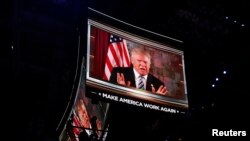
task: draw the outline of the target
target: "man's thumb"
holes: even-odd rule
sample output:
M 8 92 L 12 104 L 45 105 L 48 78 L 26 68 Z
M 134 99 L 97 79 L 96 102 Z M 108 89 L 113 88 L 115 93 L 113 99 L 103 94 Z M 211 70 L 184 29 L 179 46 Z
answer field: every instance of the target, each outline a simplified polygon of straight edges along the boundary
M 152 83 L 151 86 L 152 92 L 155 92 L 155 88 Z

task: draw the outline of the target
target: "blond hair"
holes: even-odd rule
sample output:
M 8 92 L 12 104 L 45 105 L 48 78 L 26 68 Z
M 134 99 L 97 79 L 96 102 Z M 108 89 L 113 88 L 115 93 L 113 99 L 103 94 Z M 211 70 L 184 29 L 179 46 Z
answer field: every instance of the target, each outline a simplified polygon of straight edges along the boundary
M 150 62 L 151 60 L 151 56 L 149 52 L 143 48 L 141 47 L 134 47 L 136 48 L 132 48 L 130 52 L 131 54 L 131 58 L 133 58 L 135 54 L 142 54 L 149 58 Z

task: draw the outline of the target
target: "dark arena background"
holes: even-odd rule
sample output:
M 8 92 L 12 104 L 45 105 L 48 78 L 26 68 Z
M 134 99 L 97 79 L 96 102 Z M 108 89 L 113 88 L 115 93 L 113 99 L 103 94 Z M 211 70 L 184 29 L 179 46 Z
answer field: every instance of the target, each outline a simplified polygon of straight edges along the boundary
M 2 124 L 3 138 L 10 140 L 39 141 L 119 141 L 123 140 L 130 141 L 182 141 L 223 140 L 229 138 L 213 136 L 213 129 L 220 131 L 220 136 L 239 136 L 233 138 L 238 141 L 247 140 L 249 116 L 249 101 L 247 97 L 249 86 L 249 46 L 250 6 L 246 0 L 222 2 L 206 0 L 202 1 L 186 0 L 165 1 L 143 0 L 40 0 L 10 0 L 0 3 L 0 31 L 1 37 L 0 46 L 1 78 L 2 114 L 3 119 Z M 135 102 L 151 102 L 142 97 L 131 97 L 116 87 L 107 87 L 105 83 L 90 79 L 88 70 L 92 67 L 96 68 L 97 63 L 87 64 L 94 58 L 88 49 L 93 49 L 94 31 L 96 27 L 89 30 L 88 25 L 89 19 L 93 20 L 105 25 L 109 25 L 117 31 L 126 31 L 118 35 L 133 40 L 127 44 L 129 45 L 138 43 L 128 35 L 136 35 L 149 39 L 151 44 L 157 42 L 173 46 L 180 54 L 167 50 L 165 54 L 173 53 L 179 57 L 183 57 L 181 74 L 184 86 L 181 93 L 186 95 L 161 102 L 164 97 L 156 97 L 157 101 L 153 107 L 147 108 L 136 105 Z M 109 33 L 119 33 L 97 26 L 102 30 Z M 161 105 L 165 106 L 165 112 L 156 109 Z M 146 99 L 156 98 L 150 94 L 146 94 Z M 80 138 L 80 132 L 85 132 L 85 138 Z M 181 46 L 173 39 L 181 40 Z M 122 102 L 117 102 L 117 98 L 124 98 Z M 160 48 L 148 48 L 152 50 L 158 49 Z M 80 117 L 86 113 L 87 117 Z M 174 100 L 177 104 L 171 105 Z M 183 107 L 178 105 L 185 103 Z

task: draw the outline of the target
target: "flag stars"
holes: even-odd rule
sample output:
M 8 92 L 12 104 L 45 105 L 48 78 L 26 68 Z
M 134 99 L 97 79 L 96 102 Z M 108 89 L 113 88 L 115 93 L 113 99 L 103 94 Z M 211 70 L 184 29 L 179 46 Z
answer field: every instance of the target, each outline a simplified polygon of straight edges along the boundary
M 122 38 L 115 35 L 110 35 L 110 41 L 111 43 L 116 42 L 121 42 L 123 39 Z

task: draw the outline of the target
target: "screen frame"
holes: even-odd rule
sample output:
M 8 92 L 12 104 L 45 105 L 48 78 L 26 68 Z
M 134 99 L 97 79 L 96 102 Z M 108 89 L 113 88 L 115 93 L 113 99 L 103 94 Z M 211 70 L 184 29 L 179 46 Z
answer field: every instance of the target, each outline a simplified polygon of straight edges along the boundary
M 91 19 L 88 19 L 87 45 L 86 62 L 86 87 L 92 87 L 90 88 L 101 90 L 101 91 L 111 93 L 115 95 L 123 97 L 123 96 L 138 100 L 147 101 L 151 103 L 158 104 L 158 105 L 169 106 L 174 108 L 187 109 L 188 107 L 187 89 L 185 72 L 184 53 L 183 51 L 174 48 L 169 46 L 169 45 L 162 44 L 158 42 L 147 39 L 141 36 L 136 35 L 119 29 L 112 26 L 101 23 Z M 100 29 L 116 35 L 121 37 L 122 38 L 156 49 L 166 52 L 173 53 L 181 56 L 182 60 L 183 70 L 184 85 L 184 89 L 185 99 L 177 99 L 175 98 L 158 95 L 151 93 L 148 91 L 141 91 L 135 88 L 130 88 L 118 85 L 108 82 L 104 80 L 97 79 L 90 76 L 90 46 L 91 26 L 93 26 Z M 90 91 L 90 95 L 99 95 L 94 91 Z

